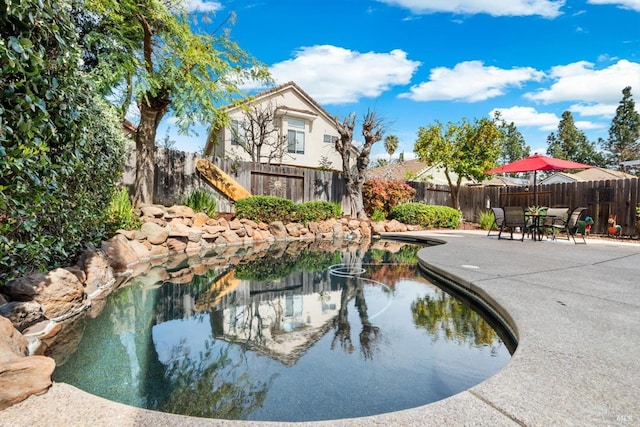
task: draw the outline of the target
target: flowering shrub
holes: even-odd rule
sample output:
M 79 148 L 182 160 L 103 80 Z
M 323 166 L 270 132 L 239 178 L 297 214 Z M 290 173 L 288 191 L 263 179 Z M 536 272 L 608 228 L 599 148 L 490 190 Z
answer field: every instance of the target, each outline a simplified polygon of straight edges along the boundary
M 390 218 L 395 219 L 405 224 L 413 224 L 422 226 L 424 228 L 450 228 L 454 229 L 458 227 L 461 219 L 461 214 L 458 210 L 445 206 L 428 205 L 420 203 L 407 203 L 396 206 L 390 211 Z
M 390 181 L 391 180 L 372 179 L 365 182 L 362 189 L 364 208 L 367 215 L 371 216 L 377 211 L 382 212 L 386 217 L 394 206 L 411 200 L 415 194 L 415 189 L 410 186 L 403 181 L 396 180 Z

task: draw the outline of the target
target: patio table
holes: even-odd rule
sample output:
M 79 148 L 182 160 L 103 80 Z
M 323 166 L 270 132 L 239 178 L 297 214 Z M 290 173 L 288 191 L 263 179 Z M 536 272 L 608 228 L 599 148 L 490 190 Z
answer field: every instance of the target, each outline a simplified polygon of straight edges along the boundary
M 533 241 L 541 241 L 547 222 L 546 220 L 549 219 L 553 220 L 557 216 L 553 215 L 549 215 L 545 213 L 529 213 L 525 212 L 525 218 L 528 224 L 528 229 L 530 230 Z

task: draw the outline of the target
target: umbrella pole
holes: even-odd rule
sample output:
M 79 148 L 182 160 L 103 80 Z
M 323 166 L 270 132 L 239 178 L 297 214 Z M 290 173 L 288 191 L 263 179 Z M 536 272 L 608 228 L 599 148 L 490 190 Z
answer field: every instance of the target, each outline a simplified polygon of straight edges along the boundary
M 537 171 L 534 170 L 533 181 L 533 188 L 534 198 L 533 196 L 534 202 L 534 206 L 538 206 L 537 187 L 537 179 L 536 174 L 537 176 Z

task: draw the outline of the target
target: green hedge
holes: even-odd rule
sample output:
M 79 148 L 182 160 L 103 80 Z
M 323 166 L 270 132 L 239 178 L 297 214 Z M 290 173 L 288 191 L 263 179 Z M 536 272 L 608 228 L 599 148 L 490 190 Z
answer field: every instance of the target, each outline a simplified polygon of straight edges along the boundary
M 454 229 L 459 226 L 461 218 L 461 214 L 458 210 L 445 206 L 436 206 L 419 203 L 405 203 L 392 208 L 389 217 L 405 224 L 421 225 L 424 228 L 450 228 Z
M 0 45 L 0 157 L 0 283 L 32 271 L 45 271 L 65 264 L 89 242 L 99 242 L 107 229 L 107 211 L 123 166 L 125 142 L 117 115 L 96 94 L 87 75 L 80 69 L 82 54 L 76 42 L 77 32 L 72 20 L 70 3 L 63 0 L 25 0 L 18 2 L 8 2 L 0 10 L 0 32 L 3 41 Z
M 307 223 L 313 221 L 318 221 L 341 216 L 342 212 L 340 204 L 324 201 L 313 201 L 295 204 L 291 200 L 275 196 L 253 196 L 248 198 L 242 199 L 236 202 L 235 207 L 236 217 L 249 219 L 253 221 L 269 223 L 275 221 Z

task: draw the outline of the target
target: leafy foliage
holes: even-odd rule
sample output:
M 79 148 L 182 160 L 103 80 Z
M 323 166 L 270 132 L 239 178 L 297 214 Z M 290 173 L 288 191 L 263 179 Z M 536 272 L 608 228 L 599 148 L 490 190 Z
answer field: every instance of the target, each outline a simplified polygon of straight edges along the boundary
M 495 229 L 496 229 L 496 227 L 494 223 L 494 215 L 492 211 L 490 210 L 485 210 L 480 212 L 480 228 L 484 230 Z
M 455 208 L 459 207 L 459 193 L 463 178 L 481 181 L 487 177 L 484 172 L 494 166 L 500 152 L 500 148 L 505 137 L 504 129 L 500 128 L 493 120 L 481 119 L 469 124 L 465 119 L 458 123 L 450 123 L 445 127 L 438 121 L 426 128 L 421 127 L 418 132 L 418 137 L 413 148 L 420 160 L 430 165 L 436 165 L 443 168 L 448 182 Z
M 306 223 L 313 221 L 320 221 L 341 216 L 342 212 L 342 208 L 340 204 L 334 202 L 322 201 L 310 201 L 295 205 L 295 220 L 299 222 Z
M 235 207 L 236 216 L 240 218 L 246 218 L 253 221 L 269 223 L 275 221 L 307 223 L 313 221 L 320 221 L 332 218 L 342 216 L 342 209 L 340 204 L 334 202 L 322 201 L 312 201 L 296 204 L 288 199 L 275 196 L 254 196 L 237 201 Z
M 570 111 L 564 111 L 558 126 L 557 134 L 551 133 L 547 138 L 548 147 L 547 154 L 554 157 L 592 165 L 597 166 L 604 166 L 604 157 L 602 153 L 597 150 L 594 143 L 588 141 L 584 133 L 577 128 Z
M 362 191 L 363 195 L 364 208 L 367 215 L 373 215 L 374 211 L 379 211 L 386 217 L 389 213 L 391 209 L 399 204 L 410 201 L 414 196 L 416 190 L 403 181 L 395 180 L 390 180 L 372 179 L 364 182 Z
M 247 263 L 238 265 L 235 271 L 235 277 L 242 280 L 269 281 L 273 281 L 288 276 L 295 271 L 303 271 L 310 272 L 323 271 L 329 268 L 330 266 L 341 262 L 341 254 L 338 250 L 333 252 L 317 251 L 306 249 L 294 252 L 284 251 L 279 257 L 267 256 L 258 258 Z
M 107 212 L 115 182 L 119 178 L 124 156 L 124 140 L 115 113 L 97 98 L 88 78 L 79 68 L 82 56 L 76 42 L 76 30 L 70 18 L 70 3 L 66 1 L 26 0 L 19 2 L 6 2 L 0 13 L 0 30 L 3 42 L 0 49 L 0 281 L 34 270 L 44 270 L 61 265 L 90 241 L 98 241 L 105 231 Z
M 288 221 L 295 216 L 295 204 L 290 200 L 285 198 L 274 196 L 253 196 L 244 199 L 238 200 L 235 205 L 235 213 L 238 218 L 245 218 L 253 221 L 269 223 L 275 221 Z
M 202 188 L 193 189 L 180 203 L 191 208 L 196 212 L 204 212 L 210 215 L 217 213 L 217 206 L 215 197 L 210 193 L 206 190 Z
M 132 206 L 127 188 L 125 187 L 121 187 L 115 190 L 107 212 L 107 228 L 109 232 L 114 232 L 120 229 L 129 230 L 138 229 L 140 225 L 139 222 L 139 217 L 135 212 Z
M 631 87 L 627 87 L 622 90 L 623 97 L 618 106 L 609 131 L 609 137 L 605 144 L 605 148 L 609 151 L 608 165 L 612 167 L 617 167 L 621 162 L 640 159 L 640 115 L 635 108 L 635 103 L 632 97 L 631 91 Z
M 422 226 L 424 228 L 450 228 L 454 229 L 459 226 L 461 218 L 461 214 L 458 210 L 445 206 L 435 206 L 418 203 L 405 203 L 397 206 L 390 210 L 390 218 L 395 219 L 405 224 L 413 224 Z

